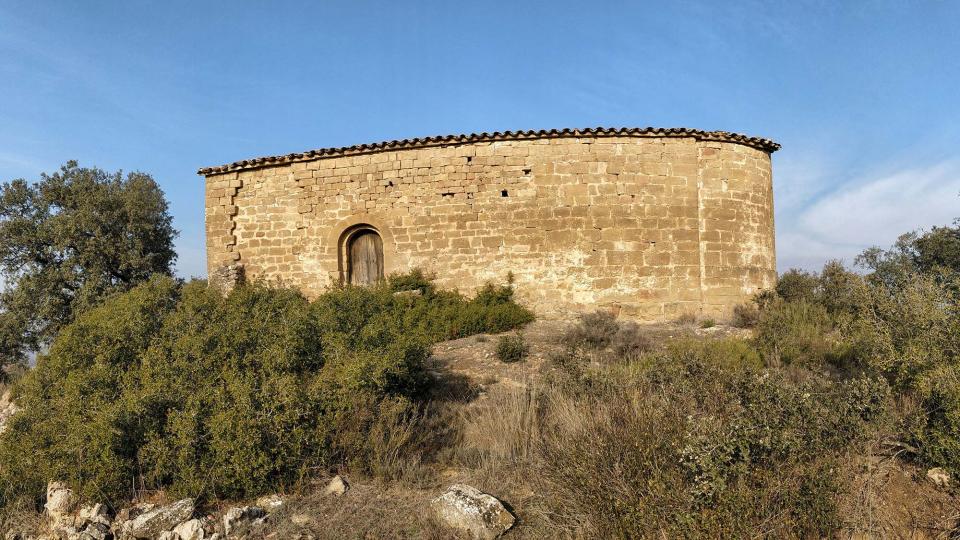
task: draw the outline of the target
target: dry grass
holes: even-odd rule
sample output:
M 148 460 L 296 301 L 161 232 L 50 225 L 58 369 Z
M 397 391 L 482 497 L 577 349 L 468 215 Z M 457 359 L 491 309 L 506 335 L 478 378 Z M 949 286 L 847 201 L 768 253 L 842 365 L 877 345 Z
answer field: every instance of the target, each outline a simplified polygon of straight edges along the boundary
M 429 500 L 436 495 L 433 491 L 423 491 L 366 481 L 356 481 L 351 484 L 351 489 L 341 497 L 322 495 L 324 482 L 318 482 L 313 488 L 305 490 L 310 494 L 292 500 L 283 508 L 271 516 L 271 525 L 246 537 L 252 539 L 287 539 L 310 538 L 320 540 L 331 539 L 412 539 L 435 540 L 460 539 L 456 532 L 445 527 L 435 519 L 429 507 Z
M 482 402 L 464 410 L 461 414 L 462 422 L 461 458 L 469 465 L 482 468 L 486 463 L 498 465 L 524 463 L 532 459 L 535 450 L 534 445 L 540 436 L 537 402 L 541 399 L 540 391 L 536 386 L 525 389 L 499 389 L 488 394 Z
M 595 351 L 570 352 L 550 369 L 553 376 L 524 388 L 498 388 L 463 408 L 456 461 L 458 481 L 466 481 L 514 503 L 520 520 L 518 538 L 572 538 L 676 536 L 702 537 L 819 535 L 837 527 L 835 504 L 848 477 L 838 473 L 847 452 L 843 441 L 822 437 L 824 428 L 798 421 L 804 414 L 801 383 L 785 378 L 765 381 L 753 362 L 727 340 L 703 345 L 688 341 L 651 355 L 675 355 L 659 363 L 641 353 L 637 359 L 602 363 L 590 362 Z M 781 444 L 798 445 L 804 454 L 795 456 L 793 449 L 762 458 L 766 443 L 755 434 L 772 429 L 790 433 Z M 740 403 L 742 391 L 753 401 L 770 411 L 745 414 Z M 781 385 L 795 386 L 780 397 L 767 392 Z M 747 430 L 739 436 L 727 432 L 731 423 Z M 736 457 L 740 447 L 749 449 L 745 457 Z M 791 405 L 781 411 L 781 398 Z

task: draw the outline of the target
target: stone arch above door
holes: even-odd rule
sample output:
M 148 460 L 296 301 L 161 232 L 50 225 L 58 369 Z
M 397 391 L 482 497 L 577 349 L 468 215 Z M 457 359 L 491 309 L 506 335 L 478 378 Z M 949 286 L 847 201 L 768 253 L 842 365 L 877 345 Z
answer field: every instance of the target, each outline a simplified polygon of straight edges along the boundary
M 351 248 L 358 247 L 356 243 L 360 242 L 359 247 L 367 249 L 369 255 L 375 254 L 377 258 L 376 265 L 372 267 L 374 280 L 382 279 L 392 271 L 392 261 L 394 254 L 392 238 L 387 229 L 370 222 L 373 220 L 362 220 L 354 217 L 337 228 L 339 232 L 333 241 L 337 248 L 337 260 L 339 279 L 340 284 L 351 284 L 356 276 L 352 271 Z M 370 275 L 369 271 L 363 275 Z
M 357 225 L 344 232 L 341 247 L 343 266 L 342 271 L 346 283 L 359 286 L 376 284 L 384 278 L 383 240 L 377 229 L 368 225 Z

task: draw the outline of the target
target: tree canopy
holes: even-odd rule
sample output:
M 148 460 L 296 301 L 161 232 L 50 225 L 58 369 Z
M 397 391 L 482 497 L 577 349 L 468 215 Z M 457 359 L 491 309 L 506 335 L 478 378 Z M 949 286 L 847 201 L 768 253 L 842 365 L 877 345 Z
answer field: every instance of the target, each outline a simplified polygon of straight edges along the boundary
M 27 352 L 37 350 L 50 341 L 59 329 L 111 293 L 127 290 L 157 273 L 170 275 L 176 255 L 172 244 L 176 234 L 163 192 L 150 175 L 140 172 L 122 173 L 82 167 L 70 160 L 54 174 L 42 174 L 39 180 L 32 183 L 19 179 L 0 184 L 0 283 L 4 284 L 0 297 L 0 364 L 22 360 Z
M 871 278 L 884 283 L 889 286 L 896 286 L 912 273 L 918 273 L 943 276 L 960 273 L 960 217 L 952 226 L 933 227 L 928 231 L 917 231 L 901 235 L 893 246 L 887 250 L 877 247 L 869 248 L 856 258 L 856 264 L 871 271 Z

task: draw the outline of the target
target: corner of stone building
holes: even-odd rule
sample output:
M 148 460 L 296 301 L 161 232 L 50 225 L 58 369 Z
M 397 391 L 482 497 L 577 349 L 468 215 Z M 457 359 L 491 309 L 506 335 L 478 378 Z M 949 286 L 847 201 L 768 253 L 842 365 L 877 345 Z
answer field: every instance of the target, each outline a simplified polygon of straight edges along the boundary
M 243 284 L 246 279 L 244 267 L 242 263 L 231 263 L 214 268 L 209 274 L 208 281 L 209 285 L 225 296 L 238 286 Z

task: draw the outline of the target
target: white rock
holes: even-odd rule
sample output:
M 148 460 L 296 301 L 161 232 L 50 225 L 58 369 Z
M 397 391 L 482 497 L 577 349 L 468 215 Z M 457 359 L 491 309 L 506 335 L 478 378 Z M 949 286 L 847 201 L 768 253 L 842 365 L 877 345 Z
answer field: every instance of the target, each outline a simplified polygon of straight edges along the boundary
M 324 494 L 329 495 L 340 496 L 346 493 L 350 488 L 349 483 L 341 476 L 337 475 L 329 482 L 325 489 Z
M 189 498 L 181 500 L 169 505 L 163 506 L 146 511 L 123 524 L 122 533 L 131 537 L 141 539 L 155 538 L 162 532 L 171 531 L 177 525 L 191 518 L 195 508 L 194 500 Z
M 203 520 L 199 519 L 191 519 L 176 526 L 173 530 L 178 536 L 180 540 L 203 540 L 205 533 L 203 527 Z
M 300 526 L 305 526 L 312 523 L 313 519 L 307 514 L 298 513 L 291 516 L 290 519 L 293 524 Z
M 949 487 L 951 480 L 951 474 L 942 468 L 938 467 L 927 470 L 926 477 L 937 486 L 943 488 Z
M 19 408 L 16 404 L 12 402 L 11 393 L 9 389 L 0 396 L 0 433 L 2 433 L 6 430 L 8 421 L 19 409 Z
M 79 539 L 80 535 L 76 527 L 69 525 L 59 525 L 55 524 L 52 528 L 53 535 L 50 540 L 58 540 L 66 537 L 68 540 Z M 47 537 L 41 537 L 42 540 L 47 540 Z
M 78 535 L 81 540 L 106 540 L 111 537 L 110 531 L 110 527 L 101 523 L 88 523 Z
M 76 498 L 72 490 L 64 482 L 50 481 L 47 487 L 47 499 L 45 506 L 48 515 L 56 522 L 60 522 L 71 513 L 76 503 Z
M 123 508 L 117 511 L 112 524 L 112 528 L 115 532 L 118 540 L 128 540 L 129 536 L 125 532 L 128 527 L 127 523 L 142 514 L 150 510 L 154 509 L 157 505 L 149 503 L 138 503 L 131 507 Z
M 512 527 L 516 518 L 507 510 L 499 500 L 470 486 L 462 484 L 456 484 L 450 486 L 443 494 L 431 501 L 431 505 L 439 518 L 451 527 L 468 533 L 474 538 L 484 540 L 491 540 L 497 538 Z
M 407 290 L 397 291 L 393 293 L 394 296 L 399 297 L 417 297 L 422 296 L 423 292 L 419 289 L 415 289 L 411 290 Z
M 98 503 L 91 506 L 85 506 L 80 509 L 77 514 L 77 520 L 78 525 L 83 526 L 90 523 L 105 525 L 109 527 L 112 521 L 110 517 L 109 510 L 105 505 Z
M 170 531 L 165 531 L 160 533 L 160 534 L 156 536 L 156 540 L 179 540 L 176 532 Z
M 256 505 L 265 509 L 266 511 L 271 512 L 278 510 L 284 506 L 285 502 L 284 498 L 278 494 L 259 497 L 256 502 Z
M 266 515 L 266 510 L 257 506 L 249 506 L 245 507 L 235 507 L 228 510 L 223 517 L 224 531 L 228 536 L 234 528 L 246 522 L 251 522 Z

